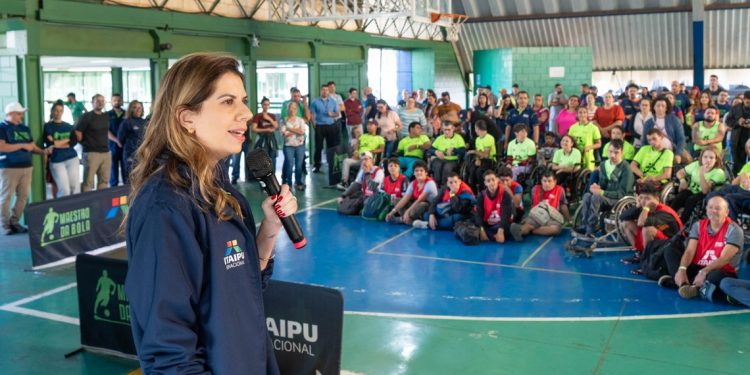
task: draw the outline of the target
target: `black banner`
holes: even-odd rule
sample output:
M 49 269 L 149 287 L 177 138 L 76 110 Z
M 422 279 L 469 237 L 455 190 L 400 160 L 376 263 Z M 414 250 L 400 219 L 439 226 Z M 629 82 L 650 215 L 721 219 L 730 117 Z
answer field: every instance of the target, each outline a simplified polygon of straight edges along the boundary
M 83 193 L 29 205 L 24 212 L 28 228 L 33 267 L 37 267 L 67 258 L 85 252 L 122 242 L 123 238 L 118 235 L 120 225 L 128 208 L 129 185 Z
M 266 323 L 279 366 L 282 374 L 307 374 L 318 375 L 339 374 L 342 343 L 343 311 L 343 296 L 338 290 L 314 286 L 272 280 L 264 293 L 264 302 L 267 319 Z
M 124 284 L 128 268 L 126 260 L 110 258 L 85 254 L 79 254 L 76 259 L 76 271 L 81 340 L 82 345 L 90 348 L 105 349 L 112 352 L 135 356 L 136 352 L 130 325 L 130 306 L 124 290 Z
M 342 143 L 336 146 L 326 149 L 326 158 L 328 165 L 328 182 L 330 186 L 338 184 L 342 178 L 342 170 L 343 160 L 349 157 L 348 146 L 347 144 Z

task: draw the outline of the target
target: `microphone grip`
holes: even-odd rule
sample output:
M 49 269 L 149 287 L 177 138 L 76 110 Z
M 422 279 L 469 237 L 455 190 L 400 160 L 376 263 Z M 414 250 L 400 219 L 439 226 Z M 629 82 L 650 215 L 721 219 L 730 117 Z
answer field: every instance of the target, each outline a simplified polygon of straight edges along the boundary
M 306 245 L 306 239 L 295 216 L 292 215 L 287 217 L 280 217 L 280 220 L 288 236 L 296 249 L 300 249 Z M 274 175 L 270 175 L 265 178 L 259 179 L 261 185 L 269 196 L 280 195 L 281 187 L 278 182 L 278 181 Z

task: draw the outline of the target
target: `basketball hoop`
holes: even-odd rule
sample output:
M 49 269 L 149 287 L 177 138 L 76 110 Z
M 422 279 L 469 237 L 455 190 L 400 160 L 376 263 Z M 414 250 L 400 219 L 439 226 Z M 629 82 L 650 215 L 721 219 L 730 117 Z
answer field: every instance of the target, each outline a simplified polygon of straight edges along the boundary
M 434 13 L 430 13 L 430 19 L 432 23 L 436 23 L 446 28 L 446 40 L 452 42 L 457 42 L 459 39 L 459 34 L 462 26 L 468 19 L 467 15 L 448 13 Z

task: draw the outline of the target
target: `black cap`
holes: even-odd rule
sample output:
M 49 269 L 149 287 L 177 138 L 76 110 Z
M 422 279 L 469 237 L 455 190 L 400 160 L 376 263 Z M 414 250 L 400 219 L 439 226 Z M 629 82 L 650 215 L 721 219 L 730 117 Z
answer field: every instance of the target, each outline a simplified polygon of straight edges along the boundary
M 750 90 L 746 91 L 745 90 L 743 97 L 746 99 L 750 99 Z

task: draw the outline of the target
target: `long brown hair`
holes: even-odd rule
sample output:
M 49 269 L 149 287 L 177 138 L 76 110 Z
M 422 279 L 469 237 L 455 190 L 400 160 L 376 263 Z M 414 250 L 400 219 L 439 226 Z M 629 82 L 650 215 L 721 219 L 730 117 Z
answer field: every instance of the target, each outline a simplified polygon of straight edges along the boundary
M 219 165 L 210 163 L 206 157 L 208 151 L 193 134 L 189 133 L 179 122 L 179 115 L 184 109 L 200 113 L 202 104 L 214 93 L 218 79 L 228 73 L 235 74 L 244 80 L 244 76 L 240 73 L 237 60 L 232 55 L 209 53 L 195 53 L 183 57 L 169 69 L 163 78 L 153 105 L 151 118 L 145 132 L 143 141 L 137 151 L 136 157 L 137 163 L 130 176 L 132 191 L 130 195 L 131 203 L 135 200 L 141 188 L 150 177 L 161 170 L 164 171 L 167 181 L 177 188 L 188 190 L 203 211 L 211 210 L 221 220 L 227 220 L 231 217 L 225 210 L 228 204 L 237 215 L 241 215 L 239 203 L 234 197 L 225 193 L 217 183 L 217 177 L 221 170 Z M 190 176 L 181 172 L 181 166 L 186 166 Z M 157 160 L 166 155 L 165 163 Z
M 142 103 L 137 100 L 132 100 L 129 104 L 125 115 L 125 119 L 135 118 L 134 117 L 135 113 L 135 109 L 138 104 L 141 104 L 142 109 L 143 109 Z M 142 110 L 141 116 L 142 118 L 143 116 L 143 112 Z

